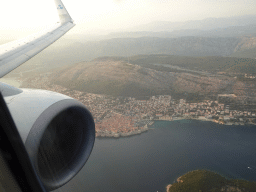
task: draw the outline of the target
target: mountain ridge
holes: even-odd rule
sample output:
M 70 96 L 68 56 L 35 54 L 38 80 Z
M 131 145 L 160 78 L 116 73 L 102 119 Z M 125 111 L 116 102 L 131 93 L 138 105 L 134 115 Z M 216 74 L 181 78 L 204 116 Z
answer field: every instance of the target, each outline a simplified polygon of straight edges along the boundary
M 223 28 L 231 26 L 242 26 L 256 24 L 256 15 L 245 15 L 241 16 L 226 17 L 220 18 L 208 18 L 201 20 L 193 20 L 181 22 L 161 21 L 156 21 L 146 24 L 137 26 L 131 29 L 134 31 L 152 31 L 156 32 L 163 31 L 169 31 L 185 29 L 197 29 L 208 30 L 216 28 Z
M 67 67 L 63 68 L 52 73 L 50 80 L 53 84 L 57 84 L 70 89 L 99 94 L 105 94 L 114 96 L 137 97 L 146 97 L 156 95 L 170 95 L 189 99 L 193 98 L 193 99 L 210 96 L 215 97 L 219 94 L 235 94 L 242 97 L 244 92 L 236 87 L 247 87 L 246 82 L 242 82 L 238 81 L 232 77 L 224 76 L 219 77 L 215 76 L 207 76 L 190 73 L 183 71 L 175 72 L 161 71 L 137 65 L 131 64 L 121 60 L 108 58 L 101 58 L 90 62 L 83 62 Z M 255 94 L 254 88 L 250 94 Z

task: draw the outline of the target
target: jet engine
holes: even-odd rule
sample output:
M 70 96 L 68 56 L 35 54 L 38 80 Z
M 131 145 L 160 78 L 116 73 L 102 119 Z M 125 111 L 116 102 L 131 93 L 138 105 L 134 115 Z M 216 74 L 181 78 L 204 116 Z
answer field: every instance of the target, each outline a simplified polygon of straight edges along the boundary
M 8 87 L 2 91 L 5 100 L 30 158 L 33 166 L 47 190 L 53 190 L 62 186 L 74 177 L 82 168 L 89 157 L 93 147 L 95 139 L 95 126 L 93 118 L 90 112 L 85 107 L 83 104 L 65 95 L 49 91 L 32 89 L 20 89 L 12 87 Z

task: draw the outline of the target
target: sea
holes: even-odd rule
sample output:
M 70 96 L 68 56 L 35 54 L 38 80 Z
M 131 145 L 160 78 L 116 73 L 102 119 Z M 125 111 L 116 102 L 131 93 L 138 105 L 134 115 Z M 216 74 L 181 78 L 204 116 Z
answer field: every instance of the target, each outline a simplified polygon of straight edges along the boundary
M 95 145 L 93 151 L 89 159 L 81 171 L 68 184 L 55 191 L 97 192 L 165 192 L 167 184 L 172 184 L 180 176 L 190 171 L 201 169 L 213 171 L 222 175 L 228 178 L 241 179 L 252 181 L 256 181 L 256 126 L 252 125 L 248 126 L 222 125 L 211 122 L 207 122 L 194 120 L 181 120 L 179 121 L 157 121 L 151 126 L 149 131 L 135 136 L 120 138 L 96 138 Z

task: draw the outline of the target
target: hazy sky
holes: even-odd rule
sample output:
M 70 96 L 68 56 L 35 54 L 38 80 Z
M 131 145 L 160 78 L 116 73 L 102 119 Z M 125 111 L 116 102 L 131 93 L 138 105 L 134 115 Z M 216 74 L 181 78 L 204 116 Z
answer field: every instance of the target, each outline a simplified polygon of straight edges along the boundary
M 255 14 L 256 12 L 256 0 L 90 0 L 63 0 L 63 2 L 72 17 L 78 25 L 72 31 L 72 33 L 85 32 L 90 32 L 94 29 L 107 29 L 105 30 L 127 28 L 138 25 L 160 20 L 167 21 L 174 21 L 199 20 L 210 17 L 225 17 L 238 15 Z M 38 29 L 39 26 L 45 26 L 50 23 L 54 23 L 58 20 L 53 0 L 13 0 L 9 1 L 1 1 L 0 12 L 1 23 L 0 34 L 21 34 L 27 31 L 31 31 L 30 28 Z

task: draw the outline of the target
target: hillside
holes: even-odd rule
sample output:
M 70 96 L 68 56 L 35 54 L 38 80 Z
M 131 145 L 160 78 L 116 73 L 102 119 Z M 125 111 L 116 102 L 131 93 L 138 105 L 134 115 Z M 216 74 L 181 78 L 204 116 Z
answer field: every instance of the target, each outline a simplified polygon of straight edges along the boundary
M 249 58 L 256 59 L 256 48 L 252 48 L 250 49 L 246 49 L 239 51 L 236 52 L 230 55 L 231 57 L 244 58 Z
M 53 74 L 52 82 L 62 85 L 69 88 L 93 93 L 105 94 L 117 96 L 143 96 L 154 95 L 158 93 L 170 93 L 169 88 L 171 86 L 170 83 L 175 81 L 175 76 L 168 73 L 159 72 L 149 69 L 143 68 L 139 66 L 131 65 L 118 61 L 96 61 L 92 62 L 83 62 L 63 69 Z
M 170 38 L 144 37 L 139 38 L 117 38 L 106 40 L 98 41 L 83 43 L 76 43 L 72 45 L 77 49 L 76 54 L 83 54 L 85 58 L 95 58 L 101 56 L 126 56 L 142 54 L 167 54 L 174 55 L 197 56 L 226 56 L 232 54 L 240 42 L 238 38 L 216 38 L 192 37 Z M 66 50 L 63 51 L 66 52 Z
M 232 191 L 233 192 L 249 192 L 256 191 L 256 182 L 252 182 L 243 180 L 230 180 L 225 178 L 220 175 L 210 171 L 202 170 L 195 170 L 197 171 L 192 171 L 184 175 L 177 179 L 177 183 L 175 183 L 170 186 L 167 187 L 170 188 L 166 191 L 169 192 L 196 192 L 200 191 L 205 192 L 217 192 L 221 191 L 226 192 Z
M 50 79 L 52 83 L 61 85 L 68 88 L 93 93 L 106 94 L 115 96 L 140 97 L 169 94 L 177 98 L 184 98 L 188 100 L 196 100 L 207 97 L 212 97 L 216 98 L 217 94 L 224 93 L 233 93 L 242 96 L 245 94 L 245 90 L 250 87 L 250 91 L 246 91 L 247 96 L 255 96 L 255 86 L 250 83 L 237 81 L 237 80 L 231 77 L 225 77 L 198 75 L 186 72 L 180 71 L 178 73 L 174 72 L 161 71 L 127 63 L 128 62 L 121 61 L 120 58 L 113 59 L 107 58 L 102 58 L 89 62 L 83 62 L 57 70 L 51 74 Z
M 229 56 L 233 57 L 247 58 L 251 58 L 255 59 L 256 57 L 256 37 L 254 36 L 246 36 L 242 38 L 239 44 L 237 46 L 234 53 Z
M 40 69 L 50 69 L 85 61 L 89 61 L 96 58 L 104 56 L 123 56 L 121 57 L 133 56 L 141 54 L 149 55 L 150 54 L 162 54 L 186 56 L 194 57 L 198 56 L 202 57 L 211 56 L 230 56 L 245 57 L 250 56 L 250 58 L 254 58 L 255 41 L 255 37 L 241 38 L 218 38 L 196 37 L 165 38 L 149 37 L 143 37 L 141 38 L 120 38 L 95 41 L 85 41 L 77 39 L 70 39 L 64 38 L 59 40 L 54 44 L 40 53 L 20 67 L 13 71 L 12 73 L 19 73 L 22 71 L 26 71 L 32 67 L 37 66 L 42 68 Z
M 145 67 L 149 67 L 158 70 L 162 71 L 166 71 L 166 70 L 170 72 L 175 70 L 171 68 L 167 68 L 168 65 L 174 66 L 178 66 L 183 68 L 195 70 L 206 71 L 215 73 L 216 72 L 241 73 L 256 73 L 256 59 L 243 58 L 225 57 L 211 56 L 213 57 L 190 57 L 186 56 L 166 55 L 141 55 L 137 56 L 129 57 L 129 62 L 131 63 L 140 65 Z M 155 66 L 151 64 L 165 64 L 164 66 L 162 65 Z M 128 58 L 122 58 L 124 59 L 128 60 Z

